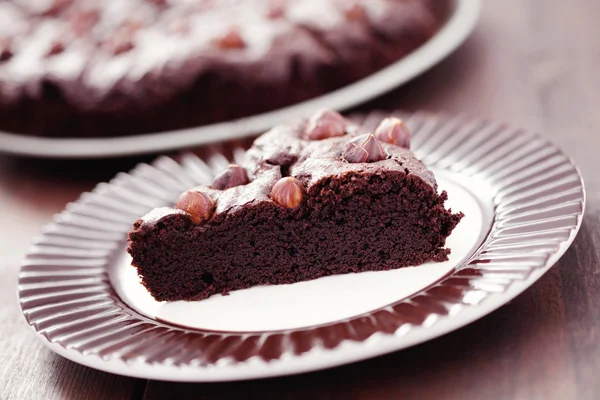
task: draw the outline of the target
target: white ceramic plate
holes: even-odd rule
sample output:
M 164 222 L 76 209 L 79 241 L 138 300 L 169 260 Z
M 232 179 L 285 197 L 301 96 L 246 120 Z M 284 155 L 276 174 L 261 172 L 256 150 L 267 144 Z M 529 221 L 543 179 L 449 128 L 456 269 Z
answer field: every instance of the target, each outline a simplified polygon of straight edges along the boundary
M 572 162 L 544 138 L 493 123 L 415 114 L 406 119 L 414 134 L 412 144 L 415 153 L 435 172 L 440 188 L 449 191 L 449 207 L 467 214 L 446 242 L 452 251 L 449 261 L 396 270 L 334 276 L 296 284 L 253 288 L 234 292 L 229 296 L 217 295 L 200 302 L 156 302 L 144 291 L 126 253 L 126 235 L 134 220 L 156 206 L 172 205 L 182 191 L 207 181 L 229 162 L 219 153 L 206 162 L 189 153 L 178 160 L 162 157 L 151 165 L 141 164 L 128 174 L 123 173 L 67 206 L 35 241 L 21 267 L 18 290 L 22 312 L 39 339 L 52 350 L 76 362 L 108 372 L 144 378 L 180 381 L 220 381 L 267 377 L 311 371 L 369 358 L 420 343 L 465 325 L 506 303 L 532 284 L 555 263 L 571 244 L 581 224 L 586 197 L 580 174 Z M 373 113 L 363 118 L 365 126 L 374 126 L 384 114 Z M 243 155 L 243 149 L 234 152 L 237 163 Z
M 40 157 L 73 158 L 85 158 L 108 157 L 161 152 L 249 136 L 263 132 L 282 122 L 310 114 L 316 110 L 322 108 L 345 110 L 374 98 L 408 81 L 439 62 L 459 46 L 468 36 L 475 26 L 478 19 L 481 5 L 481 0 L 455 0 L 455 5 L 447 22 L 433 38 L 412 53 L 393 64 L 359 81 L 327 94 L 289 107 L 237 120 L 187 129 L 156 133 L 120 137 L 98 138 L 48 138 L 14 134 L 0 131 L 0 151 L 8 153 Z

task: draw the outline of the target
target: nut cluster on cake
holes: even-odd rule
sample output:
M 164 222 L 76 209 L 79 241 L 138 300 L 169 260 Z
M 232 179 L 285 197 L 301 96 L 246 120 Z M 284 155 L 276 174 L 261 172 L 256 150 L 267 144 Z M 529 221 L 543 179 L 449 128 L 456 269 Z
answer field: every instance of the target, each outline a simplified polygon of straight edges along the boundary
M 313 114 L 303 126 L 297 130 L 298 139 L 308 141 L 321 141 L 329 139 L 343 145 L 343 150 L 339 156 L 340 160 L 349 163 L 374 163 L 387 159 L 388 155 L 382 146 L 381 142 L 408 149 L 410 145 L 410 131 L 404 122 L 399 118 L 389 117 L 382 120 L 372 133 L 356 134 L 356 126 L 337 112 L 330 110 L 322 110 Z M 176 205 L 177 209 L 185 211 L 195 223 L 203 223 L 210 220 L 216 208 L 214 199 L 207 193 L 201 189 L 193 189 L 182 193 Z M 298 178 L 291 176 L 283 176 L 270 189 L 269 198 L 283 208 L 296 209 L 301 205 L 306 192 L 305 186 Z M 232 164 L 215 178 L 210 188 L 220 191 L 251 183 L 247 169 L 236 164 Z

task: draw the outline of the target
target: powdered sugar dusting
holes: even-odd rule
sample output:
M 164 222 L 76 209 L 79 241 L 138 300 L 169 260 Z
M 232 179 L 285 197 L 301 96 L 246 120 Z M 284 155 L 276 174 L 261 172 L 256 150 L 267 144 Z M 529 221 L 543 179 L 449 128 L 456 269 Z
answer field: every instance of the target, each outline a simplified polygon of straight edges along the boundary
M 185 211 L 168 207 L 160 207 L 152 210 L 147 214 L 140 218 L 144 223 L 154 223 L 165 217 L 169 215 L 178 214 L 183 214 L 183 215 L 187 214 Z
M 344 12 L 348 3 L 338 0 L 283 0 L 275 1 L 253 0 L 169 0 L 164 2 L 137 0 L 74 1 L 66 0 L 16 0 L 12 2 L 0 2 L 0 39 L 9 38 L 10 58 L 0 62 L 0 99 L 5 102 L 15 102 L 24 97 L 37 98 L 40 94 L 42 84 L 47 81 L 57 86 L 68 102 L 81 109 L 102 109 L 109 107 L 104 100 L 115 98 L 114 93 L 148 102 L 147 90 L 140 82 L 147 78 L 161 83 L 161 89 L 169 96 L 181 90 L 211 66 L 225 63 L 242 66 L 255 64 L 271 51 L 276 40 L 283 37 L 294 38 L 291 45 L 277 49 L 277 67 L 268 66 L 270 73 L 284 75 L 281 71 L 297 57 L 298 49 L 306 44 L 295 37 L 302 37 L 300 26 L 308 26 L 322 30 L 343 30 L 347 22 Z M 396 2 L 391 0 L 361 0 L 373 15 L 382 15 Z M 240 34 L 244 44 L 241 48 L 219 48 L 218 40 L 233 30 Z M 323 59 L 322 50 L 311 48 L 307 57 Z M 280 7 L 283 11 L 279 17 L 272 17 L 272 7 Z M 55 54 L 50 54 L 54 45 L 61 47 Z

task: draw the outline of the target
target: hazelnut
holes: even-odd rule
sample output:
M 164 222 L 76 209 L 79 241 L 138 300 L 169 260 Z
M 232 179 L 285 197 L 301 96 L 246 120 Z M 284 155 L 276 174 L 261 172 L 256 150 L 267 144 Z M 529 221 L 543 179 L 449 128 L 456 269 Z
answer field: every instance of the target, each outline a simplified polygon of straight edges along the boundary
M 96 9 L 89 9 L 87 10 L 80 10 L 71 14 L 69 20 L 72 29 L 76 35 L 81 36 L 85 35 L 87 32 L 91 31 L 95 24 L 99 21 L 100 17 L 100 12 Z
M 217 176 L 214 180 L 211 186 L 212 188 L 220 190 L 225 190 L 236 186 L 245 185 L 250 182 L 246 169 L 235 164 L 231 164 L 228 168 Z
M 344 152 L 343 157 L 346 161 L 351 163 L 374 162 L 383 160 L 387 158 L 387 155 L 383 149 L 381 144 L 373 134 L 368 133 L 356 137 L 349 142 Z
M 311 140 L 320 140 L 333 137 L 343 136 L 346 132 L 346 122 L 343 116 L 336 112 L 331 110 L 321 110 L 312 115 L 309 120 L 305 132 L 305 137 Z
M 284 17 L 285 13 L 284 7 L 280 6 L 273 6 L 268 9 L 267 17 L 270 19 L 278 19 Z
M 232 29 L 223 36 L 215 40 L 215 44 L 219 47 L 223 49 L 243 49 L 246 45 L 243 39 L 238 31 L 234 29 Z
M 167 29 L 169 33 L 182 36 L 187 35 L 190 31 L 190 25 L 188 20 L 184 19 L 175 19 L 168 24 Z
M 115 30 L 106 40 L 104 44 L 115 56 L 129 51 L 134 49 L 133 38 L 134 33 L 140 30 L 145 25 L 141 21 L 134 19 L 128 19 L 122 23 L 120 27 Z
M 301 182 L 297 179 L 292 177 L 284 177 L 277 182 L 272 188 L 270 196 L 274 202 L 284 207 L 292 209 L 298 208 L 301 204 L 305 193 L 305 189 Z
M 134 46 L 131 40 L 131 36 L 129 34 L 121 32 L 117 32 L 109 38 L 105 43 L 105 45 L 114 55 L 118 55 L 132 50 Z
M 176 208 L 186 211 L 190 215 L 192 220 L 196 223 L 202 223 L 210 219 L 216 208 L 215 203 L 210 196 L 204 193 L 190 190 L 182 193 L 176 205 Z
M 145 23 L 138 19 L 129 19 L 125 21 L 121 25 L 120 29 L 126 32 L 131 34 L 139 30 L 144 27 Z
M 68 6 L 72 3 L 72 0 L 53 0 L 45 4 L 45 9 L 41 13 L 41 15 L 46 16 L 56 16 Z
M 392 117 L 383 119 L 374 132 L 377 139 L 383 142 L 393 144 L 401 147 L 408 148 L 410 147 L 410 131 L 404 122 L 400 119 Z
M 62 42 L 56 41 L 58 42 L 53 42 L 49 49 L 47 53 L 47 56 L 52 56 L 60 54 L 60 53 L 64 52 L 65 48 L 64 44 Z
M 348 20 L 355 21 L 362 21 L 366 20 L 366 12 L 363 6 L 359 4 L 355 3 L 352 4 L 352 5 L 345 10 L 345 15 Z
M 9 38 L 1 37 L 0 38 L 0 62 L 7 61 L 13 56 L 13 53 L 11 49 L 11 43 Z
M 282 1 L 280 0 L 271 0 L 268 2 L 267 11 L 267 17 L 270 19 L 278 19 L 284 17 L 285 13 L 285 7 Z

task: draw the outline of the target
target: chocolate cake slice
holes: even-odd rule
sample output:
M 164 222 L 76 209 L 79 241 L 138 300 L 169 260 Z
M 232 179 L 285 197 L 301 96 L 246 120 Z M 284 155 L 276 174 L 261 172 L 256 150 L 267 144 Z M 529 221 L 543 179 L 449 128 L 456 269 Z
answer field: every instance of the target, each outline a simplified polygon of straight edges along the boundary
M 215 179 L 210 187 L 197 187 L 183 193 L 176 206 L 156 209 L 136 222 L 129 235 L 130 245 L 128 249 L 144 285 L 156 300 L 197 300 L 257 285 L 286 284 L 342 273 L 385 270 L 447 260 L 450 249 L 444 248 L 445 241 L 463 215 L 444 208 L 447 192 L 438 193 L 435 178 L 415 157 L 409 149 L 410 134 L 405 124 L 397 118 L 385 118 L 371 134 L 332 111 L 321 111 L 309 119 L 276 127 L 256 140 L 242 166 L 232 165 Z

